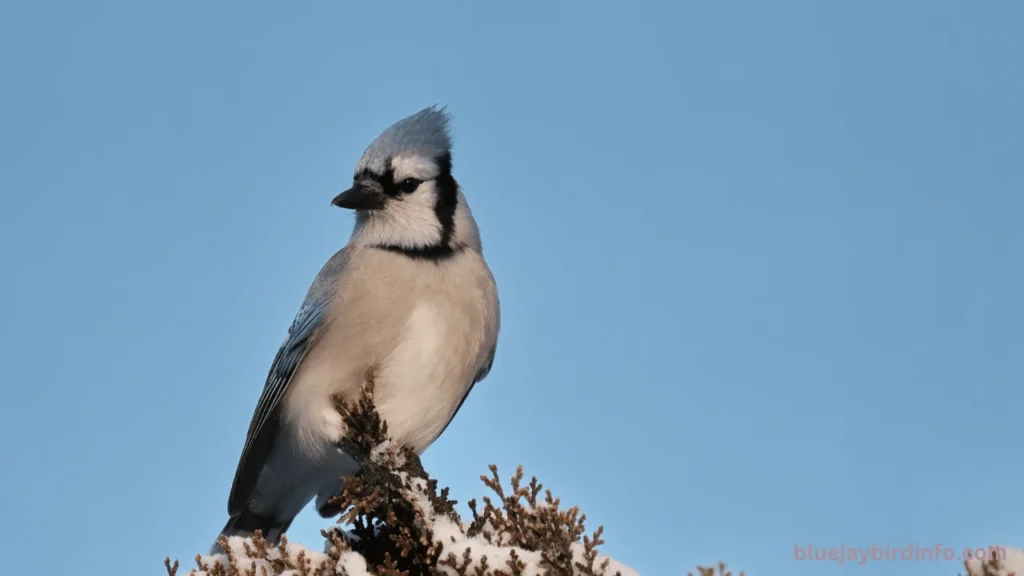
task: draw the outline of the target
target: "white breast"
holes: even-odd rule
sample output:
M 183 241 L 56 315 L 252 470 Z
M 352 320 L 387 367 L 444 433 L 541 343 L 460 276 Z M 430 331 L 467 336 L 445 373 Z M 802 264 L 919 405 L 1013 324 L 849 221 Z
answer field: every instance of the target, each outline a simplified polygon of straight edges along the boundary
M 413 309 L 403 329 L 401 339 L 392 353 L 380 363 L 376 379 L 375 398 L 380 415 L 388 424 L 390 434 L 398 442 L 421 452 L 437 437 L 448 423 L 472 382 L 472 365 L 479 355 L 479 330 L 465 329 L 455 329 L 460 320 L 466 320 L 440 310 L 437 304 L 423 299 Z

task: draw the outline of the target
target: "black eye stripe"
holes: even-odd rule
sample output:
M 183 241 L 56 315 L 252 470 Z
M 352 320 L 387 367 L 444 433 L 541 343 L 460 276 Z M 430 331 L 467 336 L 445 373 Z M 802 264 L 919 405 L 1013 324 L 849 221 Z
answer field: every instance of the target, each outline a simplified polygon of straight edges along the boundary
M 436 178 L 422 180 L 412 177 L 406 178 L 400 182 L 395 182 L 395 177 L 394 170 L 389 159 L 383 174 L 377 174 L 366 168 L 355 176 L 354 180 L 355 184 L 362 180 L 371 179 L 380 184 L 383 189 L 383 193 L 387 196 L 395 198 L 399 197 L 404 194 L 408 194 L 416 191 L 421 184 L 426 181 L 436 180 Z

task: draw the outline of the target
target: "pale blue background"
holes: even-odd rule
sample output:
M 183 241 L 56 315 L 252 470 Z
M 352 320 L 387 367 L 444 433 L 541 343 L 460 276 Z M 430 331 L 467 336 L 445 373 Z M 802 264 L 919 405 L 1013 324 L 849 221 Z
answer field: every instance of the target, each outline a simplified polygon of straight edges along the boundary
M 165 554 L 187 559 L 207 547 L 225 519 L 226 498 L 243 437 L 270 362 L 310 280 L 350 232 L 351 216 L 327 204 L 345 186 L 364 146 L 392 121 L 438 101 L 453 113 L 457 173 L 477 216 L 503 300 L 503 330 L 494 370 L 426 458 L 427 467 L 463 502 L 484 492 L 476 477 L 493 461 L 507 476 L 518 462 L 608 530 L 605 550 L 650 576 L 683 574 L 695 564 L 725 560 L 752 576 L 852 574 L 957 574 L 958 563 L 891 562 L 859 567 L 793 561 L 794 545 L 1024 545 L 1024 454 L 1020 413 L 1024 403 L 1024 33 L 1024 4 L 1016 1 L 545 3 L 419 3 L 281 2 L 0 0 L 0 352 L 5 378 L 0 413 L 0 543 L 8 573 L 160 575 Z M 293 525 L 292 538 L 319 546 L 320 519 L 308 511 Z

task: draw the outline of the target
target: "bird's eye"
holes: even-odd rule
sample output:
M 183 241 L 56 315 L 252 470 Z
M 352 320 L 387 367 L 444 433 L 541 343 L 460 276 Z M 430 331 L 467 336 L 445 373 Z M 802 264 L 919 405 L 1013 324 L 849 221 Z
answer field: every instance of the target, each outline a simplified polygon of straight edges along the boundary
M 398 187 L 404 193 L 411 193 L 415 191 L 421 183 L 421 181 L 415 178 L 407 178 L 401 182 Z

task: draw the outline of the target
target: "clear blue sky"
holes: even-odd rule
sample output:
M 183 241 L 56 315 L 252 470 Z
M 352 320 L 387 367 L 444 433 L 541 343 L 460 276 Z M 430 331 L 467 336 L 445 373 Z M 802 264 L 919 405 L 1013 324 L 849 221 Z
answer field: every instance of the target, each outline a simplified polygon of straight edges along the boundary
M 856 567 L 793 561 L 794 544 L 823 546 L 1024 544 L 1024 448 L 1020 416 L 1024 403 L 1024 4 L 1014 1 L 523 3 L 418 3 L 3 0 L 0 4 L 0 352 L 6 380 L 1 408 L 0 549 L 19 552 L 5 570 L 27 574 L 159 574 L 165 554 L 186 559 L 206 549 L 225 520 L 226 498 L 249 419 L 274 354 L 311 279 L 351 232 L 351 215 L 329 206 L 366 144 L 390 123 L 431 103 L 447 104 L 454 117 L 455 171 L 476 213 L 503 302 L 503 328 L 494 369 L 424 460 L 462 503 L 484 492 L 477 478 L 493 461 L 508 475 L 518 463 L 607 529 L 605 550 L 648 576 L 681 574 L 695 563 L 726 560 L 751 575 L 957 574 L 958 563 L 895 562 Z M 293 526 L 291 537 L 316 546 L 322 521 L 308 510 Z

